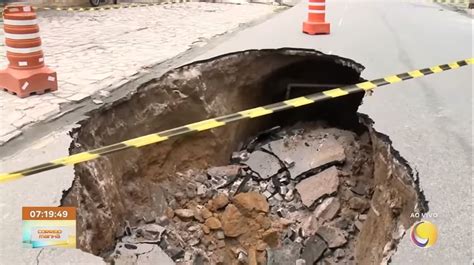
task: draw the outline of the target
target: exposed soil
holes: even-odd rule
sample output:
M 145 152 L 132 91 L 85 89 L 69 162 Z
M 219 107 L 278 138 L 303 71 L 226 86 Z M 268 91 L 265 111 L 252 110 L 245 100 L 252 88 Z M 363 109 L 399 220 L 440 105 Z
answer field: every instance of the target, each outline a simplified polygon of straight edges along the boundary
M 278 262 L 282 256 L 314 262 L 368 264 L 380 264 L 388 261 L 402 235 L 415 220 L 409 218 L 412 212 L 427 212 L 427 207 L 409 166 L 390 145 L 388 138 L 374 131 L 370 119 L 356 112 L 363 95 L 356 94 L 312 106 L 304 107 L 256 120 L 251 120 L 137 149 L 115 154 L 75 166 L 76 177 L 70 190 L 65 193 L 61 204 L 78 206 L 78 244 L 81 249 L 102 256 L 111 262 L 120 263 L 120 256 L 127 256 L 119 248 L 126 249 L 133 254 L 130 263 L 141 263 L 137 249 L 146 253 L 161 249 L 178 263 L 200 262 L 204 263 L 283 264 Z M 287 90 L 288 83 L 349 84 L 359 82 L 362 66 L 350 60 L 309 50 L 282 49 L 241 52 L 181 67 L 143 85 L 133 96 L 96 112 L 75 131 L 71 152 L 75 153 L 192 122 L 213 117 L 307 93 L 308 89 Z M 247 151 L 250 162 L 259 151 L 277 158 L 277 172 L 266 179 L 261 170 L 272 170 L 270 158 L 261 166 L 245 162 L 241 153 L 232 155 L 235 150 Z M 219 189 L 221 182 L 228 183 L 229 173 L 219 177 L 212 173 L 213 167 L 231 163 L 241 166 L 233 184 Z M 306 192 L 299 184 L 319 180 L 326 173 L 329 187 L 320 185 Z M 271 148 L 277 141 L 286 141 L 283 150 L 294 144 L 294 152 L 279 158 L 277 148 Z M 284 127 L 254 138 L 250 137 L 275 125 Z M 318 146 L 317 150 L 302 151 L 299 143 L 309 146 Z M 323 148 L 328 142 L 341 149 L 343 154 L 334 152 L 337 148 Z M 152 250 L 142 250 L 144 244 L 155 246 Z M 198 216 L 206 208 L 210 217 Z M 309 168 L 301 167 L 310 156 Z M 325 161 L 315 161 L 321 157 L 327 157 Z

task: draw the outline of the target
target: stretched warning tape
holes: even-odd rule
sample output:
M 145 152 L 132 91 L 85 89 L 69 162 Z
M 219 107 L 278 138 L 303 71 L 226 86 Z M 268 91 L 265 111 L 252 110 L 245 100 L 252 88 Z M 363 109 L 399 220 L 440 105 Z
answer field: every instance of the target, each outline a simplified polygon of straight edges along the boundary
M 157 3 L 150 3 L 130 4 L 110 5 L 95 7 L 34 7 L 35 10 L 42 10 L 69 11 L 100 11 L 116 9 L 123 9 L 139 7 L 155 6 L 162 5 L 180 3 L 194 2 L 194 0 L 171 0 L 173 1 L 168 1 Z M 3 12 L 3 8 L 0 8 L 0 17 Z
M 467 5 L 469 4 L 469 0 L 433 0 L 433 2 L 440 3 L 452 4 Z
M 291 109 L 310 104 L 355 93 L 374 89 L 379 87 L 404 81 L 409 79 L 421 77 L 473 64 L 474 58 L 468 59 L 446 64 L 416 70 L 356 84 L 328 90 L 279 102 L 272 104 L 245 110 L 235 113 L 182 126 L 160 132 L 147 135 L 85 152 L 80 153 L 54 160 L 53 161 L 10 173 L 0 174 L 0 182 L 8 181 L 68 165 L 72 165 L 98 158 L 105 155 L 116 152 L 132 148 L 137 148 L 151 144 L 165 141 L 173 137 L 194 132 L 203 131 L 223 126 L 230 123 L 246 119 L 256 118 L 262 116 L 281 111 Z

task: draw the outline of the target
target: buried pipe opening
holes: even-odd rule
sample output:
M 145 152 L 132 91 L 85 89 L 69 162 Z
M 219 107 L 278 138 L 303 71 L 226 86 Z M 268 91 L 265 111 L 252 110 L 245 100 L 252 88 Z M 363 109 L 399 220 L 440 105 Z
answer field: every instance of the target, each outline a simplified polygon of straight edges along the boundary
M 133 263 L 146 264 L 146 260 L 155 259 L 161 262 L 201 262 L 207 264 L 239 262 L 253 264 L 294 264 L 296 259 L 305 259 L 308 265 L 321 260 L 359 264 L 380 264 L 389 260 L 403 234 L 415 221 L 410 214 L 427 212 L 427 206 L 410 166 L 392 147 L 388 137 L 376 132 L 369 117 L 356 113 L 364 94 L 352 94 L 347 96 L 274 114 L 263 118 L 247 120 L 138 149 L 128 150 L 75 166 L 76 175 L 72 186 L 63 196 L 62 205 L 76 206 L 78 218 L 78 244 L 81 249 L 103 257 L 106 261 L 118 263 L 128 259 Z M 71 134 L 74 138 L 70 151 L 76 153 L 189 123 L 324 90 L 324 86 L 312 87 L 303 84 L 323 84 L 328 86 L 359 83 L 363 66 L 351 60 L 310 50 L 294 49 L 253 50 L 229 54 L 180 67 L 142 85 L 135 94 L 93 113 Z

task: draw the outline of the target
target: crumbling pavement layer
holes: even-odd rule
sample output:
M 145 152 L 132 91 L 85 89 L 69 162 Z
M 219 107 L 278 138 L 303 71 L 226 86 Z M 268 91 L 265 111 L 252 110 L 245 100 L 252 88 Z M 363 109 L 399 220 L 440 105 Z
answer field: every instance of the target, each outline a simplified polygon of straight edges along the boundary
M 136 227 L 125 226 L 118 235 L 118 242 L 111 254 L 106 254 L 106 259 L 114 264 L 148 264 L 147 260 L 156 260 L 163 264 L 257 264 L 276 265 L 301 264 L 379 264 L 389 259 L 396 242 L 407 226 L 400 216 L 407 200 L 416 198 L 401 198 L 397 190 L 386 190 L 390 195 L 379 202 L 373 195 L 376 189 L 387 188 L 376 185 L 377 179 L 373 176 L 375 165 L 372 150 L 372 140 L 368 131 L 359 135 L 350 131 L 330 127 L 322 123 L 306 123 L 282 130 L 274 128 L 271 135 L 253 143 L 251 150 L 245 149 L 236 151 L 231 157 L 232 165 L 212 167 L 204 171 L 192 170 L 178 174 L 180 178 L 164 184 L 163 189 L 167 207 L 164 215 L 154 220 L 142 219 Z M 388 238 L 380 236 L 383 232 L 365 225 L 369 217 L 388 231 L 393 231 L 394 237 Z M 385 249 L 375 249 L 380 254 L 360 253 L 359 249 L 385 244 Z M 390 218 L 388 223 L 379 219 L 381 208 L 387 206 Z M 368 241 L 361 241 L 362 229 L 376 234 Z M 369 255 L 371 260 L 367 263 L 362 263 Z

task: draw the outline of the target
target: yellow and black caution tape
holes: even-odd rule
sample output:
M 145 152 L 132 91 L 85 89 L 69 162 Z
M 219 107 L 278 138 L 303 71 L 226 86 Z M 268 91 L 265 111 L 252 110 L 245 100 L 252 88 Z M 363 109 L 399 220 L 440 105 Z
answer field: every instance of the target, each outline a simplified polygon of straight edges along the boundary
M 171 138 L 189 133 L 203 131 L 223 126 L 230 123 L 246 119 L 251 119 L 281 111 L 291 109 L 310 104 L 355 93 L 374 89 L 379 87 L 429 75 L 473 64 L 474 58 L 467 59 L 455 62 L 412 71 L 364 82 L 324 91 L 305 96 L 295 98 L 268 105 L 245 110 L 235 113 L 182 126 L 132 139 L 107 146 L 61 158 L 42 164 L 36 166 L 13 172 L 0 174 L 0 182 L 4 182 L 35 174 L 68 165 L 72 165 L 95 159 L 108 154 L 128 149 L 141 147 L 147 145 L 165 141 Z
M 466 7 L 466 8 L 470 5 L 469 0 L 432 0 L 434 3 L 445 4 L 461 7 Z
M 45 11 L 53 10 L 58 11 L 81 11 L 79 12 L 88 11 L 100 11 L 116 9 L 123 9 L 140 7 L 157 6 L 161 5 L 192 2 L 196 0 L 171 0 L 167 1 L 158 3 L 143 3 L 125 4 L 109 5 L 94 7 L 34 7 L 35 10 L 40 11 L 42 10 Z M 0 8 L 0 17 L 3 12 L 3 8 Z
M 433 0 L 433 2 L 441 3 L 454 4 L 467 4 L 465 5 L 469 4 L 469 0 Z

